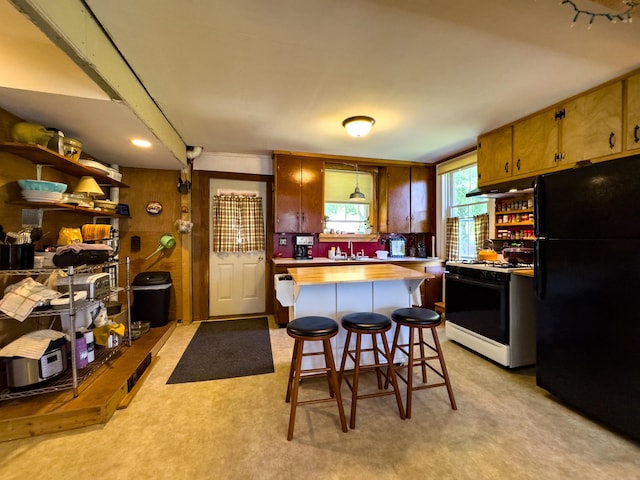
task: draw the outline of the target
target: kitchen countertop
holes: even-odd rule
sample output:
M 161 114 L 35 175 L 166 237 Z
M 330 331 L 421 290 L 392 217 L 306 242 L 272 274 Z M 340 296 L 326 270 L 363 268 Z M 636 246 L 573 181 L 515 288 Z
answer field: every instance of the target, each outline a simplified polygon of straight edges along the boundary
M 350 260 L 345 259 L 339 260 L 331 259 L 324 257 L 318 257 L 308 260 L 297 260 L 293 258 L 289 258 L 277 257 L 272 259 L 273 264 L 278 265 L 327 265 L 372 264 L 379 264 L 400 263 L 405 262 L 409 263 L 413 262 L 430 263 L 443 263 L 444 261 L 436 257 L 407 257 L 390 257 L 386 259 L 380 259 L 373 257 Z
M 423 273 L 403 267 L 386 263 L 381 263 L 372 265 L 350 265 L 322 266 L 306 268 L 289 268 L 288 272 L 293 278 L 294 282 L 298 285 L 304 285 L 350 283 L 357 283 L 390 280 L 420 280 L 434 278 L 432 274 Z
M 534 276 L 534 269 L 524 269 L 520 270 L 516 270 L 511 273 L 514 275 L 518 275 L 526 277 L 530 277 L 533 278 Z

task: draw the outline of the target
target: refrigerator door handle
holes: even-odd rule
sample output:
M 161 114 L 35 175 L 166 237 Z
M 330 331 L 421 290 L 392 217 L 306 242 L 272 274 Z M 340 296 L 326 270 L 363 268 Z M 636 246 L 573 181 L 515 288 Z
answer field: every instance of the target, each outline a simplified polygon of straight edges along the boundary
M 544 253 L 544 241 L 539 239 L 534 241 L 534 278 L 535 294 L 538 299 L 542 300 L 544 297 L 545 282 L 544 275 L 545 273 L 542 266 L 544 263 L 543 259 Z
M 541 177 L 539 176 L 535 178 L 533 183 L 534 193 L 534 214 L 535 218 L 534 225 L 534 236 L 539 237 L 543 235 L 543 229 L 541 224 L 543 223 L 544 199 L 542 198 L 542 194 Z

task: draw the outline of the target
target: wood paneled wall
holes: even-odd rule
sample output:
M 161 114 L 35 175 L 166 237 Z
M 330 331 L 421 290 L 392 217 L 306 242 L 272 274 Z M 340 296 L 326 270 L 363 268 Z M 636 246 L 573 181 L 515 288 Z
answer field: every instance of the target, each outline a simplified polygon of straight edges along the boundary
M 182 250 L 189 247 L 190 235 L 181 235 L 176 230 L 175 221 L 181 218 L 181 195 L 177 190 L 179 171 L 122 168 L 123 180 L 130 188 L 120 190 L 120 203 L 129 204 L 131 219 L 120 219 L 120 258 L 130 256 L 132 282 L 136 274 L 145 271 L 170 271 L 173 285 L 171 290 L 170 319 L 187 320 L 182 318 L 183 300 L 183 269 L 190 271 L 189 265 L 184 265 L 182 259 Z M 160 237 L 166 233 L 173 235 L 176 240 L 176 246 L 170 250 L 164 249 L 149 259 L 145 260 L 159 245 Z M 150 215 L 145 208 L 150 201 L 158 201 L 164 207 L 159 215 Z M 132 236 L 140 236 L 140 251 L 131 251 Z

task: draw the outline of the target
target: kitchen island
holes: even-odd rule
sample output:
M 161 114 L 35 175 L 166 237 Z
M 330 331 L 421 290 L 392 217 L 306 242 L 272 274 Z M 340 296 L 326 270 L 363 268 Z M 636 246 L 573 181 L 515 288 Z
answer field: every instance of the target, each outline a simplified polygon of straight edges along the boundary
M 276 257 L 272 259 L 272 270 L 274 281 L 274 288 L 277 284 L 277 280 L 280 276 L 288 274 L 288 270 L 294 268 L 337 267 L 363 265 L 376 265 L 393 264 L 422 273 L 428 272 L 427 281 L 422 282 L 420 286 L 421 299 L 419 304 L 427 308 L 434 309 L 434 303 L 443 299 L 443 283 L 444 261 L 438 258 L 430 257 L 393 257 L 386 259 L 380 259 L 368 257 L 357 257 L 353 259 L 329 259 L 325 257 L 316 257 L 312 259 L 298 260 L 291 258 Z M 280 327 L 284 328 L 292 316 L 288 308 L 283 307 L 274 291 L 273 302 L 273 311 L 276 322 Z
M 419 286 L 425 279 L 434 278 L 431 274 L 420 272 L 396 265 L 388 264 L 371 264 L 367 265 L 346 265 L 323 267 L 289 268 L 287 273 L 291 276 L 289 293 L 291 302 L 290 319 L 312 315 L 325 316 L 335 319 L 338 323 L 345 314 L 360 311 L 370 311 L 390 316 L 395 309 L 420 304 Z M 341 328 L 339 334 L 332 339 L 336 361 L 341 358 L 346 332 Z M 318 357 L 305 357 L 305 360 L 314 360 L 319 363 L 310 362 L 306 365 L 320 366 L 322 360 Z M 393 328 L 388 332 L 388 338 L 392 340 Z

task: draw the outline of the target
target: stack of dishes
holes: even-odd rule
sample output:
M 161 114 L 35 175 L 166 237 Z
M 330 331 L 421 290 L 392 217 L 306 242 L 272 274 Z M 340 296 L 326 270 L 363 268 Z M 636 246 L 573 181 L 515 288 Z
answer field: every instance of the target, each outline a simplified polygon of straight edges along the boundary
M 63 197 L 63 193 L 66 189 L 67 185 L 63 183 L 26 179 L 22 179 L 17 181 L 22 190 L 22 195 L 24 199 L 31 202 L 44 203 L 55 203 L 60 201 Z
M 22 190 L 22 195 L 24 199 L 31 202 L 44 203 L 55 203 L 59 202 L 62 198 L 63 194 L 58 192 L 51 192 L 32 190 Z

